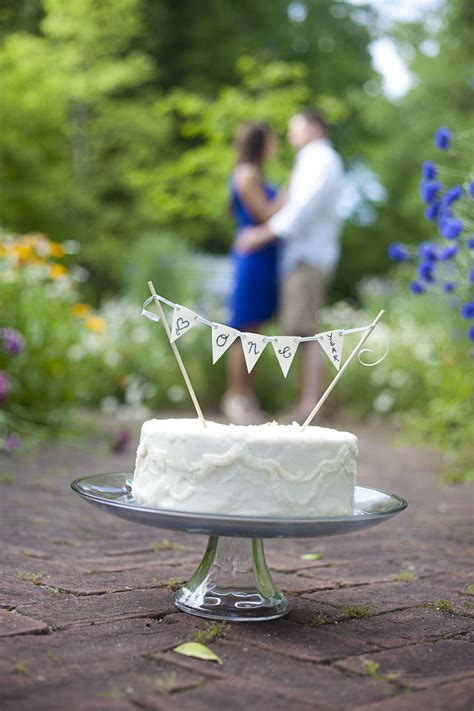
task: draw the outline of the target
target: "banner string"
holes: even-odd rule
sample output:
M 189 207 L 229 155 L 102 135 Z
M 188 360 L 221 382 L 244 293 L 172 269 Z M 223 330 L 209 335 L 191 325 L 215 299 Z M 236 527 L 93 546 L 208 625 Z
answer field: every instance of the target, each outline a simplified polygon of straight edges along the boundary
M 156 313 L 149 311 L 146 307 L 154 301 L 158 300 L 163 303 L 174 309 L 181 309 L 180 305 L 171 301 L 157 294 L 147 298 L 143 305 L 141 314 L 152 321 L 159 321 L 160 317 Z M 367 331 L 373 326 L 369 325 L 367 326 L 357 327 L 349 329 L 332 329 L 341 336 L 356 333 Z M 294 342 L 304 342 L 319 341 L 325 333 L 321 332 L 312 336 L 302 337 L 294 336 Z M 209 320 L 195 313 L 195 320 L 203 324 L 217 329 L 221 324 Z M 278 336 L 270 336 L 264 335 L 262 339 L 266 342 L 278 342 Z M 246 335 L 237 329 L 233 329 L 239 336 L 245 340 Z

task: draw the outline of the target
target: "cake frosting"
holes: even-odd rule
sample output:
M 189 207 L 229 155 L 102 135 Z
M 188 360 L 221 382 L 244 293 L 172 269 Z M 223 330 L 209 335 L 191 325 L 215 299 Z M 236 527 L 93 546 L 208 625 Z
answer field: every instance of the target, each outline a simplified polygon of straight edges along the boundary
M 196 419 L 153 419 L 145 422 L 142 427 L 132 488 L 133 495 L 139 503 L 158 508 L 192 512 L 242 515 L 298 517 L 347 515 L 353 512 L 358 450 L 356 435 L 349 433 L 310 425 L 301 433 L 299 425 L 280 425 L 276 422 L 252 426 L 225 425 L 208 421 L 206 430 Z

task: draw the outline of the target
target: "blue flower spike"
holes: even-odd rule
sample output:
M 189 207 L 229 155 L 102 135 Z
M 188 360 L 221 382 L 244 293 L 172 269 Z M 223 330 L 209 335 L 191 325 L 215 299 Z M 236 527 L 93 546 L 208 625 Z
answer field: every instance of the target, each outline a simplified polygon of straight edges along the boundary
M 412 281 L 410 285 L 410 290 L 411 288 L 412 293 L 417 295 L 422 294 L 425 290 L 423 286 L 418 282 L 416 281 Z
M 433 203 L 435 200 L 441 188 L 441 183 L 437 182 L 431 182 L 423 181 L 420 185 L 420 194 L 423 201 L 427 204 Z
M 419 264 L 417 269 L 417 273 L 420 279 L 426 282 L 431 283 L 435 280 L 434 277 L 434 263 L 430 261 L 426 261 Z
M 424 242 L 420 244 L 418 252 L 420 259 L 430 262 L 435 262 L 438 258 L 435 246 L 428 242 Z
M 474 302 L 472 301 L 464 304 L 461 309 L 461 313 L 462 317 L 469 320 L 470 319 L 474 319 Z
M 434 139 L 435 147 L 439 150 L 445 150 L 449 149 L 452 136 L 451 131 L 446 127 L 441 127 L 436 130 L 435 136 L 435 141 Z
M 428 160 L 423 162 L 422 169 L 422 177 L 427 180 L 432 180 L 437 177 L 437 170 L 435 164 L 431 161 Z
M 398 243 L 393 243 L 389 245 L 388 250 L 388 257 L 394 261 L 402 262 L 409 261 L 411 258 L 405 248 L 402 244 L 397 242 Z
M 464 227 L 463 223 L 460 219 L 456 218 L 450 218 L 442 217 L 439 222 L 439 229 L 442 236 L 449 240 L 457 238 L 461 233 Z
M 458 244 L 446 247 L 441 249 L 439 253 L 438 257 L 440 261 L 448 261 L 454 258 L 458 251 Z
M 429 220 L 433 221 L 437 220 L 439 215 L 441 203 L 439 201 L 435 201 L 426 207 L 425 212 L 425 217 Z
M 459 185 L 457 185 L 447 191 L 443 198 L 443 203 L 448 206 L 460 199 L 463 195 L 463 188 Z

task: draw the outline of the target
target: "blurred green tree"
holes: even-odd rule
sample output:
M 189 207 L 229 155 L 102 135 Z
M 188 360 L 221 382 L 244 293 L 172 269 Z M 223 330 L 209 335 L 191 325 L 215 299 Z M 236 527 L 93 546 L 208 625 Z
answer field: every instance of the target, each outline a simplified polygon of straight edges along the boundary
M 373 76 L 368 49 L 373 14 L 366 10 L 359 17 L 331 0 L 316 3 L 254 2 L 182 2 L 139 0 L 79 0 L 65 5 L 61 0 L 0 1 L 0 31 L 4 37 L 0 53 L 0 70 L 5 78 L 0 114 L 3 130 L 0 139 L 1 218 L 6 227 L 19 231 L 42 230 L 55 239 L 75 238 L 82 243 L 82 258 L 98 291 L 119 287 L 130 252 L 128 248 L 140 233 L 165 229 L 205 248 L 226 251 L 232 234 L 227 212 L 226 186 L 232 158 L 231 138 L 239 120 L 255 117 L 268 118 L 283 135 L 287 118 L 299 105 L 315 99 L 337 124 L 336 143 L 348 159 L 357 154 L 368 135 L 353 109 L 356 99 L 361 102 L 363 83 Z M 292 161 L 285 149 L 273 170 L 277 181 L 283 181 Z
M 413 88 L 399 100 L 390 102 L 382 96 L 363 102 L 359 108 L 364 115 L 363 123 L 372 134 L 372 141 L 365 143 L 366 157 L 387 191 L 387 200 L 379 207 L 377 222 L 367 230 L 366 240 L 371 246 L 361 254 L 360 239 L 351 231 L 347 236 L 345 255 L 336 284 L 342 294 L 349 278 L 356 281 L 368 273 L 384 272 L 388 267 L 387 246 L 394 241 L 417 243 L 437 235 L 437 225 L 425 219 L 419 192 L 422 161 L 430 159 L 443 164 L 447 157 L 434 148 L 434 136 L 437 126 L 448 126 L 454 133 L 472 128 L 472 115 L 474 100 L 469 72 L 472 62 L 472 38 L 474 27 L 474 7 L 470 0 L 447 0 L 444 6 L 426 17 L 424 22 L 397 24 L 393 30 L 393 38 L 397 43 L 400 53 L 413 75 Z M 443 182 L 449 186 L 459 182 L 459 176 L 441 175 Z M 472 167 L 472 150 L 465 149 L 466 168 Z

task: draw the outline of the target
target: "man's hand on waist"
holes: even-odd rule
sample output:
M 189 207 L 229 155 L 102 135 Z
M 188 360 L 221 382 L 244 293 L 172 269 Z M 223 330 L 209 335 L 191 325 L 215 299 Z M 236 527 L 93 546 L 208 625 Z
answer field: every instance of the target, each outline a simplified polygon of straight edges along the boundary
M 247 227 L 240 231 L 234 246 L 235 251 L 241 254 L 248 254 L 254 252 L 276 239 L 267 223 L 263 224 L 255 227 Z

